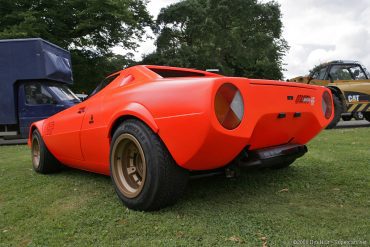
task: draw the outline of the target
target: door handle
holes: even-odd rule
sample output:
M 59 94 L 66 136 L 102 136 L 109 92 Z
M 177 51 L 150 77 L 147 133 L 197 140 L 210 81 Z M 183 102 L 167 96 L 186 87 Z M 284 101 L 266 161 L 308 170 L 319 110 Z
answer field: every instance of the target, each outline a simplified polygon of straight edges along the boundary
M 80 114 L 84 113 L 85 111 L 85 107 L 82 107 L 81 109 L 80 107 L 77 113 Z

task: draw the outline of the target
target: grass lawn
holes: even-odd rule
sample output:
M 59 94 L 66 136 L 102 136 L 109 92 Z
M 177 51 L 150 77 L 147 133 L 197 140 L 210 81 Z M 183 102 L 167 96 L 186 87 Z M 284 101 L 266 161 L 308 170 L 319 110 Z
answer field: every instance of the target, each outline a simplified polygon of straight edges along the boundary
M 175 206 L 156 212 L 146 213 L 127 210 L 119 201 L 108 177 L 75 170 L 70 170 L 54 175 L 38 175 L 31 169 L 30 150 L 25 146 L 14 146 L 0 147 L 0 246 L 103 246 L 107 245 L 134 246 L 181 246 L 208 245 L 231 246 L 235 245 L 256 246 L 293 246 L 300 240 L 332 241 L 329 246 L 335 245 L 336 241 L 368 241 L 354 246 L 370 246 L 370 128 L 326 130 L 308 144 L 309 152 L 287 169 L 278 171 L 266 170 L 244 172 L 238 179 L 227 179 L 220 177 L 191 180 L 184 196 Z M 342 247 L 350 245 L 342 243 Z

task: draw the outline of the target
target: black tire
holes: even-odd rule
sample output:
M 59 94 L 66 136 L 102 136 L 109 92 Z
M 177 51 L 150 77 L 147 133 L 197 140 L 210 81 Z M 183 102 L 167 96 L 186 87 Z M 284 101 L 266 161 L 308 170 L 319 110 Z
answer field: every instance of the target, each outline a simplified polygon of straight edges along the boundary
M 340 120 L 341 118 L 341 114 L 343 113 L 344 109 L 343 105 L 340 99 L 337 95 L 333 94 L 334 112 L 334 116 L 333 120 L 330 123 L 326 128 L 327 129 L 331 129 L 335 127 Z
M 157 210 L 175 203 L 183 193 L 187 184 L 189 172 L 176 164 L 169 152 L 161 140 L 152 130 L 139 120 L 131 119 L 122 123 L 114 133 L 111 144 L 110 155 L 110 165 L 111 177 L 116 193 L 126 207 L 134 210 L 147 211 Z
M 365 119 L 370 122 L 370 113 L 365 113 L 364 116 Z
M 279 169 L 283 169 L 288 167 L 293 163 L 294 163 L 296 159 L 291 159 L 293 160 L 288 160 L 284 162 L 275 164 L 274 165 L 269 168 L 275 170 Z
M 350 121 L 352 118 L 352 116 L 342 116 L 342 120 L 345 121 Z
M 40 173 L 45 174 L 57 172 L 62 170 L 62 166 L 59 162 L 50 152 L 47 148 L 38 130 L 34 130 L 32 134 L 31 149 L 31 153 L 33 169 L 37 172 Z

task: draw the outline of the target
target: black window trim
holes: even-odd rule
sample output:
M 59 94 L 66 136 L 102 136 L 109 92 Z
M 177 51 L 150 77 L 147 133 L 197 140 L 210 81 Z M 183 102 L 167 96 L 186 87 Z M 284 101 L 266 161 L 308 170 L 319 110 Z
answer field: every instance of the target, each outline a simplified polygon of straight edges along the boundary
M 114 74 L 103 79 L 96 87 L 93 91 L 85 100 L 86 100 L 92 97 L 97 94 L 105 88 L 117 78 L 120 76 L 120 73 L 115 73 L 117 74 Z M 104 82 L 108 80 L 108 79 L 112 79 L 107 83 L 105 84 L 107 85 L 102 86 Z M 97 90 L 100 86 L 101 88 L 98 90 Z

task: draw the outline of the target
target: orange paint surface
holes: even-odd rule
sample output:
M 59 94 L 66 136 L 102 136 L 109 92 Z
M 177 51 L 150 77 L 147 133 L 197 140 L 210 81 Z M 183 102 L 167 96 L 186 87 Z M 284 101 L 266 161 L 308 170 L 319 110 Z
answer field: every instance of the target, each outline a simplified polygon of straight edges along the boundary
M 325 118 L 322 109 L 322 96 L 325 91 L 331 94 L 329 90 L 323 87 L 275 81 L 228 77 L 197 70 L 157 66 L 141 66 L 128 68 L 117 73 L 118 77 L 96 94 L 84 101 L 47 119 L 34 123 L 33 127 L 39 130 L 48 149 L 59 161 L 68 166 L 103 174 L 109 175 L 109 154 L 112 129 L 120 118 L 135 117 L 147 124 L 163 141 L 178 165 L 190 170 L 204 170 L 222 167 L 234 159 L 248 145 L 251 150 L 291 143 L 304 145 L 327 126 L 331 120 Z M 244 113 L 240 124 L 234 130 L 227 130 L 218 121 L 215 111 L 215 99 L 217 91 L 224 83 L 231 83 L 240 91 L 244 105 Z M 311 102 L 295 102 L 299 95 L 310 96 Z M 278 118 L 279 113 L 285 113 L 285 118 Z M 179 77 L 186 73 L 190 73 L 191 77 Z M 158 71 L 162 72 L 167 78 L 162 77 Z M 299 113 L 300 117 L 295 117 L 294 113 Z

